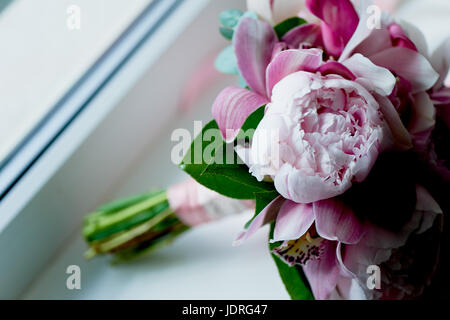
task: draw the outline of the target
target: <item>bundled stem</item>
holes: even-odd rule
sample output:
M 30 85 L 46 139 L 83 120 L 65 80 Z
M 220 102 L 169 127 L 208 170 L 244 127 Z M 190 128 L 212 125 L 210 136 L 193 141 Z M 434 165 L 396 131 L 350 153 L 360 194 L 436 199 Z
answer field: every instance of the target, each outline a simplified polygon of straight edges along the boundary
M 176 216 L 174 211 L 170 208 L 165 190 L 159 190 L 123 199 L 101 206 L 94 212 L 85 217 L 83 231 L 83 235 L 89 245 L 90 249 L 85 253 L 85 257 L 89 259 L 99 254 L 113 253 L 119 260 L 125 260 L 133 258 L 143 253 L 166 245 L 172 241 L 180 234 L 189 229 L 189 227 L 182 223 Z

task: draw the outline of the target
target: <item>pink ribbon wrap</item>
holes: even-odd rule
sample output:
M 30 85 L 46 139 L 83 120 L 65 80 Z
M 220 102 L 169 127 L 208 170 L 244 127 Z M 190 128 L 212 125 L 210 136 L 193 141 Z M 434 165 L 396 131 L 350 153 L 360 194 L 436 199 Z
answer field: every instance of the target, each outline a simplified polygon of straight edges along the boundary
M 221 218 L 237 214 L 249 209 L 254 208 L 254 202 L 252 201 L 231 199 L 221 195 L 201 185 L 191 178 L 178 184 L 171 186 L 167 191 L 167 196 L 169 204 L 171 208 L 182 222 L 189 226 L 196 226 L 205 223 L 221 219 Z

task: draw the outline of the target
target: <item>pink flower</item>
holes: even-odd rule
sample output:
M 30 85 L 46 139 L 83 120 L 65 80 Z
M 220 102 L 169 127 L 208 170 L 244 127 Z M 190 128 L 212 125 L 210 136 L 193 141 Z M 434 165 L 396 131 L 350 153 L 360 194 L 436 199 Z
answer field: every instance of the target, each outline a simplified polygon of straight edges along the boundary
M 404 28 L 389 19 L 382 20 L 382 29 L 368 29 L 366 23 L 368 17 L 364 6 L 361 7 L 361 17 L 359 21 L 352 4 L 347 0 L 321 0 L 316 2 L 306 1 L 308 8 L 322 20 L 320 31 L 315 24 L 303 25 L 292 30 L 279 42 L 271 26 L 265 22 L 244 18 L 238 27 L 233 40 L 239 69 L 251 90 L 230 87 L 221 92 L 214 103 L 212 112 L 227 142 L 233 140 L 248 115 L 262 105 L 267 104 L 268 119 L 263 122 L 266 128 L 277 126 L 280 118 L 272 114 L 280 113 L 280 101 L 273 102 L 273 88 L 277 85 L 278 96 L 284 95 L 283 90 L 292 91 L 292 88 L 282 88 L 289 83 L 283 79 L 291 74 L 301 71 L 321 74 L 312 78 L 319 79 L 306 85 L 318 85 L 329 93 L 334 91 L 334 98 L 347 99 L 352 92 L 361 97 L 359 105 L 366 106 L 357 112 L 361 114 L 380 115 L 378 120 L 374 117 L 364 118 L 366 126 L 351 129 L 352 134 L 357 132 L 357 137 L 347 138 L 345 146 L 330 145 L 330 149 L 324 148 L 331 133 L 319 138 L 318 133 L 325 128 L 320 125 L 307 129 L 312 131 L 305 136 L 285 136 L 279 138 L 284 141 L 278 155 L 276 150 L 258 148 L 261 152 L 252 151 L 252 157 L 247 156 L 254 174 L 260 179 L 265 175 L 272 176 L 279 191 L 286 197 L 297 201 L 310 202 L 339 194 L 348 189 L 352 181 L 358 181 L 364 178 L 382 148 L 392 147 L 401 150 L 411 149 L 426 140 L 434 126 L 434 106 L 427 92 L 439 78 L 426 58 L 419 52 L 424 46 L 420 40 L 412 42 Z M 339 61 L 322 61 L 323 56 L 328 57 L 319 49 L 295 49 L 285 50 L 283 48 L 304 47 L 306 41 L 324 43 L 328 53 L 332 47 L 340 53 Z M 314 89 L 312 93 L 302 95 L 303 103 L 315 100 L 316 110 L 319 103 L 312 96 L 319 94 L 322 89 Z M 339 23 L 332 13 L 340 7 L 347 23 Z M 337 144 L 337 137 L 343 134 L 348 127 L 343 126 L 331 131 Z M 292 123 L 280 128 L 282 134 L 293 133 Z M 303 126 L 313 122 L 312 116 L 300 116 Z M 285 118 L 297 112 L 285 109 Z M 340 112 L 349 112 L 348 106 L 341 106 Z M 331 120 L 329 113 L 321 120 Z M 325 88 L 328 83 L 335 83 L 331 88 Z M 267 163 L 269 159 L 278 163 L 274 164 Z M 269 111 L 275 105 L 275 111 Z M 329 106 L 321 110 L 330 110 Z M 391 130 L 383 130 L 387 126 Z M 311 190 L 305 194 L 303 190 Z
M 273 177 L 277 191 L 284 197 L 298 203 L 308 203 L 333 197 L 341 194 L 351 187 L 353 181 L 363 181 L 376 160 L 387 131 L 378 103 L 364 86 L 336 75 L 323 76 L 302 71 L 298 71 L 284 78 L 274 87 L 270 102 L 267 106 L 265 116 L 257 128 L 252 145 L 251 156 L 253 163 L 249 170 L 261 181 L 267 174 Z M 273 150 L 274 144 L 280 150 Z M 269 134 L 275 130 L 277 135 Z
M 440 236 L 442 225 L 442 211 L 440 207 L 424 187 L 416 185 L 416 206 L 411 218 L 401 229 L 394 232 L 369 223 L 366 224 L 364 237 L 355 245 L 338 245 L 337 255 L 343 276 L 352 280 L 360 292 L 358 298 L 371 299 L 407 299 L 415 298 L 421 295 L 426 285 L 428 285 L 435 270 L 439 254 Z M 381 270 L 381 290 L 368 290 L 367 285 L 367 267 L 371 265 L 379 266 Z M 342 298 L 353 298 L 348 286 L 342 286 L 338 284 L 347 282 L 338 280 L 337 288 Z
M 363 55 L 376 65 L 386 68 L 393 73 L 397 80 L 394 90 L 387 100 L 379 101 L 385 104 L 394 107 L 402 118 L 402 122 L 397 125 L 407 129 L 414 147 L 420 147 L 429 136 L 435 123 L 434 119 L 435 113 L 434 107 L 428 92 L 436 83 L 439 77 L 429 61 L 426 42 L 421 32 L 408 23 L 397 23 L 389 14 L 384 14 L 380 22 L 380 28 L 368 28 L 367 23 L 371 11 L 367 11 L 368 1 L 361 1 L 359 24 L 343 50 L 339 58 L 340 63 L 344 61 L 353 54 L 358 53 Z
M 311 13 L 321 19 L 321 26 L 322 36 L 326 51 L 332 56 L 339 57 L 355 31 L 358 25 L 359 20 L 358 15 L 353 5 L 349 0 L 307 0 L 306 4 Z
M 348 297 L 354 283 L 362 287 L 363 279 L 359 272 L 364 263 L 383 264 L 395 288 L 389 293 L 383 293 L 382 297 L 409 296 L 414 295 L 389 267 L 407 268 L 398 256 L 407 255 L 405 247 L 411 238 L 420 237 L 423 231 L 430 229 L 440 208 L 426 190 L 418 186 L 416 209 L 409 223 L 399 232 L 390 232 L 368 221 L 359 221 L 351 207 L 335 196 L 342 194 L 354 183 L 365 179 L 380 152 L 391 149 L 402 151 L 418 147 L 426 141 L 435 124 L 435 105 L 447 101 L 448 91 L 427 58 L 426 46 L 421 34 L 407 25 L 397 23 L 388 16 L 383 16 L 380 29 L 368 29 L 367 1 L 361 1 L 359 18 L 350 0 L 307 0 L 306 5 L 312 14 L 320 19 L 320 23 L 310 23 L 293 29 L 279 40 L 268 23 L 250 19 L 243 19 L 235 32 L 233 42 L 239 70 L 251 90 L 230 87 L 221 92 L 213 105 L 213 115 L 226 140 L 232 141 L 248 115 L 262 105 L 266 104 L 266 113 L 255 134 L 251 148 L 239 147 L 238 154 L 247 161 L 251 171 L 260 179 L 270 177 L 274 179 L 277 190 L 282 194 L 255 218 L 246 231 L 239 236 L 236 243 L 241 243 L 265 223 L 275 220 L 274 241 L 284 241 L 275 251 L 288 264 L 299 264 L 303 266 L 316 298 L 325 299 L 337 292 L 343 297 Z M 278 131 L 278 136 L 264 135 L 274 129 Z M 448 64 L 448 60 L 438 59 L 437 64 Z M 434 67 L 440 72 L 446 68 Z
M 416 205 L 410 219 L 400 230 L 392 231 L 380 227 L 368 221 L 362 221 L 357 218 L 352 209 L 341 200 L 336 198 L 316 202 L 312 204 L 300 204 L 278 197 L 263 210 L 252 222 L 246 231 L 240 234 L 234 245 L 240 245 L 266 223 L 275 221 L 274 238 L 270 241 L 284 241 L 274 252 L 289 265 L 302 265 L 316 299 L 396 299 L 420 295 L 434 271 L 438 252 L 434 250 L 440 245 L 435 241 L 440 232 L 439 226 L 435 228 L 437 218 L 442 212 L 438 204 L 424 188 L 416 185 Z M 382 290 L 373 292 L 367 288 L 367 268 L 370 264 L 380 266 L 382 273 Z M 419 239 L 423 239 L 425 233 L 434 238 L 429 247 L 423 248 L 422 254 L 430 253 L 430 261 L 413 261 L 411 254 L 419 254 L 410 248 Z M 417 264 L 427 265 L 413 275 L 410 268 L 414 262 L 417 271 Z

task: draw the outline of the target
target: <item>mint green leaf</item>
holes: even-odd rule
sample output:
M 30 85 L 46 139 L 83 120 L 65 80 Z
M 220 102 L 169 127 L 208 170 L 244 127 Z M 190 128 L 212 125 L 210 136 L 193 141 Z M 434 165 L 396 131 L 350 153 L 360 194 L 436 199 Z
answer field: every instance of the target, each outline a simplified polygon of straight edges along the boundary
M 238 23 L 240 19 L 243 15 L 244 14 L 242 11 L 235 9 L 229 9 L 231 10 L 227 10 L 220 13 L 219 18 L 221 25 L 227 28 L 234 28 Z
M 232 46 L 228 46 L 218 55 L 215 61 L 215 67 L 218 71 L 227 74 L 239 75 L 239 72 L 237 64 L 237 59 Z
M 286 289 L 292 300 L 315 300 L 307 280 L 301 267 L 295 266 L 291 267 L 282 261 L 279 257 L 272 253 L 273 249 L 281 244 L 280 242 L 274 243 L 269 243 L 269 248 L 271 252 L 271 255 L 274 260 L 279 272 L 279 274 Z M 269 239 L 273 239 L 274 225 L 272 222 L 269 237 Z
M 244 18 L 249 18 L 253 19 L 258 20 L 258 14 L 256 12 L 248 10 L 248 11 L 245 12 L 241 18 L 239 22 Z
M 239 199 L 255 199 L 255 194 L 269 192 L 275 190 L 272 182 L 260 182 L 253 176 L 249 172 L 248 167 L 240 162 L 234 148 L 234 143 L 226 144 L 222 138 L 216 122 L 211 120 L 203 129 L 193 142 L 190 148 L 181 163 L 179 167 L 193 177 L 196 181 L 210 189 L 228 197 Z M 261 107 L 251 114 L 244 123 L 243 129 L 247 130 L 257 126 L 264 113 L 264 107 Z M 206 135 L 213 130 L 218 134 L 212 136 L 209 142 Z
M 283 39 L 281 38 L 288 32 L 294 28 L 307 23 L 307 21 L 301 18 L 297 17 L 292 17 L 278 24 L 274 27 L 276 33 L 279 39 Z
M 230 28 L 220 27 L 219 30 L 221 34 L 224 38 L 228 40 L 232 40 L 234 32 L 234 30 Z
M 244 88 L 250 90 L 250 89 L 247 83 L 246 84 L 246 80 L 243 77 L 239 71 L 238 78 L 238 83 L 239 87 Z

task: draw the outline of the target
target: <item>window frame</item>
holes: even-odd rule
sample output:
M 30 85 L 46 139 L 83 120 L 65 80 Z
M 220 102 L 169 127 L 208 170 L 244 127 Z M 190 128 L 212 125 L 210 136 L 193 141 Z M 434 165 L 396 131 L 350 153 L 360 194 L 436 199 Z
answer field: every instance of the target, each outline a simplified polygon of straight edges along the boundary
M 102 176 L 94 166 L 90 167 L 90 156 L 97 146 L 105 141 L 109 133 L 117 128 L 111 127 L 111 115 L 115 113 L 118 106 L 123 109 L 123 104 L 127 102 L 129 91 L 134 88 L 148 70 L 158 66 L 159 60 L 209 4 L 218 7 L 210 0 L 154 0 L 153 9 L 146 9 L 133 24 L 133 30 L 127 29 L 126 35 L 120 38 L 121 44 L 115 46 L 116 53 L 120 59 L 113 59 L 100 80 L 98 86 L 87 86 L 88 82 L 83 83 L 70 95 L 79 101 L 77 110 L 67 118 L 71 121 L 62 123 L 57 136 L 51 136 L 51 140 L 44 150 L 40 149 L 38 156 L 0 202 L 0 251 L 5 258 L 0 258 L 0 271 L 9 276 L 0 278 L 0 299 L 17 298 L 67 240 L 68 242 L 73 234 L 79 237 L 80 215 L 103 201 L 108 190 L 94 188 L 86 198 L 81 198 L 77 189 L 81 185 L 71 185 L 67 189 L 73 189 L 75 194 L 60 194 L 60 186 L 79 174 L 80 167 L 87 170 L 81 173 L 91 179 L 99 179 L 103 187 L 114 184 L 138 156 L 145 139 L 132 151 L 136 154 L 128 154 L 120 159 L 112 159 L 119 169 L 107 177 Z M 191 31 L 188 37 L 192 42 L 195 38 L 195 34 Z M 85 98 L 79 100 L 78 94 Z M 101 156 L 107 161 L 111 160 Z
M 144 43 L 184 0 L 153 0 L 131 24 L 92 66 L 52 108 L 0 164 L 0 203 L 21 179 L 77 117 L 81 113 L 122 67 Z

